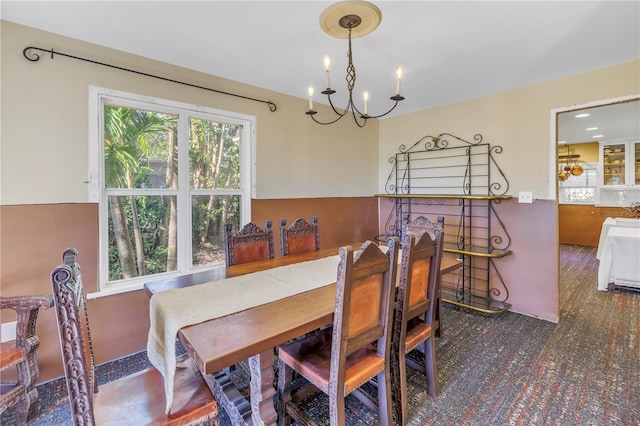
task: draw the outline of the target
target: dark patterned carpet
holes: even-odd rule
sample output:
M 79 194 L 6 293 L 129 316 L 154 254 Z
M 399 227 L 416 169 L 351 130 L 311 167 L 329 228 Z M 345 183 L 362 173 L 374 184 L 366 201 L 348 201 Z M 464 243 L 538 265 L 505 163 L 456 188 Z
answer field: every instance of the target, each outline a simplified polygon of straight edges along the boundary
M 409 373 L 409 425 L 640 425 L 640 294 L 626 291 L 597 292 L 595 248 L 561 246 L 560 320 L 557 324 L 509 312 L 499 316 L 482 315 L 445 305 L 443 315 L 444 327 L 442 337 L 436 340 L 441 393 L 435 399 L 427 396 L 424 378 L 413 372 Z M 39 386 L 41 394 L 41 414 L 33 425 L 70 425 L 68 404 L 63 381 L 58 380 Z M 102 381 L 111 380 L 147 365 L 145 352 L 102 366 L 97 370 Z M 377 418 L 353 397 L 347 397 L 347 425 L 378 425 Z M 322 425 L 327 425 L 327 398 L 314 395 L 306 401 L 304 409 Z M 1 418 L 2 424 L 11 424 L 10 412 Z M 221 425 L 230 425 L 228 417 L 221 412 Z M 239 381 L 243 372 L 239 369 Z

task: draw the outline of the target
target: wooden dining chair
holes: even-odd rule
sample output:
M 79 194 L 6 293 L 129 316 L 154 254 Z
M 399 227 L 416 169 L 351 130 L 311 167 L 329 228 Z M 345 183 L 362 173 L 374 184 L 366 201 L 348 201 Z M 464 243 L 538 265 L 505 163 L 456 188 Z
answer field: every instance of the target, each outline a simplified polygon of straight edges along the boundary
M 413 233 L 418 239 L 424 232 L 428 232 L 433 240 L 434 236 L 434 232 L 437 228 L 442 232 L 444 229 L 444 216 L 437 216 L 437 222 L 433 222 L 424 216 L 417 216 L 413 221 L 409 221 L 403 225 L 402 230 L 403 235 L 407 232 Z
M 320 249 L 320 243 L 318 223 L 318 217 L 311 217 L 311 224 L 301 218 L 297 218 L 288 228 L 286 225 L 286 219 L 280 219 L 280 240 L 281 256 L 285 256 L 292 254 L 305 253 Z
M 439 247 L 442 252 L 444 245 L 444 231 L 445 219 L 442 215 L 437 217 L 437 222 L 434 223 L 424 216 L 420 216 L 404 225 L 403 226 L 402 234 L 411 233 L 418 239 L 426 232 L 430 235 L 432 239 L 435 239 L 435 230 L 440 230 L 440 235 L 441 243 Z M 441 276 L 437 277 L 440 281 L 437 287 L 437 292 L 435 302 L 435 306 L 432 325 L 433 330 L 436 337 L 440 337 L 442 332 L 442 325 L 441 314 L 442 310 L 441 289 Z M 443 255 L 440 252 L 440 257 Z
M 358 388 L 375 376 L 379 384 L 377 408 L 381 425 L 392 424 L 392 406 L 390 382 L 390 338 L 399 241 L 395 236 L 388 240 L 388 253 L 383 253 L 374 242 L 367 241 L 355 255 L 352 246 L 340 247 L 336 289 L 336 299 L 333 326 L 279 347 L 278 399 L 280 425 L 289 425 L 292 417 L 302 424 L 309 424 L 310 420 L 295 404 L 299 397 L 291 392 L 291 383 L 293 371 L 297 372 L 329 397 L 330 425 L 335 426 L 345 425 L 345 397 L 352 393 L 366 405 L 373 408 L 368 397 Z
M 0 384 L 0 413 L 11 407 L 15 407 L 15 419 L 18 426 L 26 425 L 36 417 L 37 413 L 38 391 L 35 385 L 39 377 L 39 369 L 36 354 L 40 341 L 36 334 L 36 323 L 40 309 L 47 309 L 53 306 L 53 300 L 51 295 L 36 295 L 32 296 L 24 296 L 0 297 L 0 309 L 5 310 L 14 310 L 17 316 L 15 331 L 16 338 L 2 342 L 0 346 L 0 371 L 4 379 Z M 16 368 L 15 380 L 4 380 L 11 368 Z
M 264 224 L 264 230 L 260 229 L 258 226 L 251 222 L 243 226 L 241 230 L 235 234 L 233 232 L 233 225 L 229 223 L 225 224 L 224 230 L 224 235 L 226 266 L 230 266 L 260 260 L 272 259 L 275 256 L 272 226 L 272 221 L 266 220 Z
M 71 409 L 72 421 L 75 426 L 88 425 L 215 425 L 219 423 L 217 403 L 199 371 L 187 354 L 178 357 L 175 379 L 173 404 L 169 413 L 165 413 L 165 396 L 162 374 L 153 367 L 110 382 L 98 387 L 96 382 L 94 356 L 80 268 L 77 262 L 77 251 L 72 248 L 63 251 L 63 264 L 52 270 L 51 279 L 64 369 Z
M 439 391 L 437 376 L 436 353 L 433 324 L 440 273 L 442 234 L 436 229 L 433 233 L 435 240 L 426 231 L 418 239 L 413 233 L 406 233 L 403 237 L 396 303 L 392 348 L 395 355 L 394 366 L 395 384 L 399 384 L 399 389 L 394 389 L 394 396 L 401 396 L 401 412 L 396 412 L 406 423 L 408 403 L 407 399 L 406 366 L 412 368 L 426 375 L 428 394 L 435 397 Z M 415 349 L 419 350 L 409 355 Z M 413 355 L 418 355 L 414 360 Z

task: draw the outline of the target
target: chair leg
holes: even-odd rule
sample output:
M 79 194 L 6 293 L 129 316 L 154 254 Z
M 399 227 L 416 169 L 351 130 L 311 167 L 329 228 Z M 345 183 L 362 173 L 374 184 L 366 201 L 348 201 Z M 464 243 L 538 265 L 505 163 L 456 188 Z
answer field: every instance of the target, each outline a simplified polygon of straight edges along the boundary
M 390 368 L 387 364 L 381 373 L 377 375 L 378 387 L 378 398 L 379 416 L 380 424 L 383 426 L 391 426 L 393 423 L 393 409 L 391 393 L 391 372 Z M 405 383 L 404 382 L 401 378 L 401 383 Z M 402 418 L 406 420 L 406 417 Z M 402 392 L 403 396 L 404 392 Z
M 407 372 L 406 355 L 403 350 L 398 357 L 398 375 L 400 386 L 400 411 L 401 419 L 397 419 L 402 423 L 400 424 L 405 424 L 408 417 L 408 409 L 407 386 Z
M 16 424 L 20 426 L 26 426 L 28 423 L 31 405 L 29 394 L 25 392 L 22 396 L 18 401 L 15 408 L 15 412 Z
M 442 303 L 440 295 L 438 295 L 435 304 L 436 313 L 435 318 L 435 328 L 434 333 L 435 337 L 441 337 L 441 326 L 442 324 L 441 319 Z
M 291 400 L 291 386 L 293 371 L 286 363 L 279 359 L 278 364 L 278 420 L 279 426 L 289 426 L 291 423 L 291 418 L 287 412 L 286 406 Z
M 330 426 L 343 426 L 346 424 L 345 403 L 345 396 L 343 391 L 336 391 L 336 389 L 329 389 L 329 400 L 330 422 Z
M 439 389 L 437 377 L 437 370 L 435 346 L 435 341 L 434 336 L 432 336 L 424 342 L 424 351 L 425 373 L 427 378 L 428 386 L 428 394 L 433 397 L 436 397 L 439 392 Z

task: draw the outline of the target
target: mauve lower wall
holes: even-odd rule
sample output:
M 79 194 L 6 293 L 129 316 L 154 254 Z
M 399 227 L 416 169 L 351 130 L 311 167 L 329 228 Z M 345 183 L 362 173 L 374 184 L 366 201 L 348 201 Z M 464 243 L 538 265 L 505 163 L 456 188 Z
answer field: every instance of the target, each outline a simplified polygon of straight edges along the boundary
M 517 312 L 555 322 L 559 321 L 557 284 L 559 249 L 556 244 L 549 244 L 557 238 L 557 205 L 555 201 L 543 200 L 536 200 L 531 204 L 520 204 L 515 197 L 493 205 L 495 210 L 503 223 L 511 241 L 509 248 L 514 253 L 503 258 L 495 259 L 494 263 L 503 279 L 509 295 L 507 300 L 512 306 L 511 310 Z M 394 204 L 384 198 L 380 198 L 380 233 L 384 233 L 385 225 Z M 504 291 L 499 282 L 494 270 L 492 278 L 492 286 Z M 498 222 L 494 221 L 492 226 L 497 228 Z M 594 290 L 597 285 L 594 278 Z
M 85 293 L 97 291 L 98 243 L 98 208 L 95 203 L 0 206 L 0 288 L 2 296 L 51 293 L 50 271 L 61 263 L 60 253 L 67 247 L 76 247 L 79 252 L 79 262 L 82 267 Z M 265 219 L 273 220 L 277 255 L 279 254 L 278 220 L 285 217 L 289 224 L 299 216 L 309 220 L 312 215 L 318 216 L 321 236 L 321 247 L 330 247 L 374 238 L 377 232 L 378 222 L 377 201 L 374 197 L 252 200 L 252 221 L 261 225 Z M 141 290 L 89 300 L 88 305 L 96 363 L 103 363 L 145 349 L 149 325 L 148 296 Z M 41 375 L 38 383 L 63 375 L 57 328 L 53 309 L 41 311 L 38 319 L 37 332 L 41 342 L 38 354 Z M 16 320 L 11 312 L 2 311 L 2 323 Z

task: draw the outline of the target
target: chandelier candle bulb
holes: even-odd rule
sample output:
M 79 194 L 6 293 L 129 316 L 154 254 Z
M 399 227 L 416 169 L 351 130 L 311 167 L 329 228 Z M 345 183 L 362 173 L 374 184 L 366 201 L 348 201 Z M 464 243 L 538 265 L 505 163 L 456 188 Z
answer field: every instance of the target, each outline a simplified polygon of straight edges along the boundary
M 364 104 L 364 115 L 367 115 L 368 113 L 368 102 L 369 96 L 367 91 L 366 90 L 363 94 Z
M 398 95 L 399 95 L 400 91 L 400 85 L 402 77 L 402 69 L 399 65 L 396 70 L 397 81 L 396 84 L 396 89 L 395 94 Z
M 314 92 L 313 87 L 310 86 L 308 90 L 309 100 L 309 110 L 313 110 L 313 94 Z
M 327 54 L 326 56 L 325 54 L 324 61 L 324 65 L 326 76 L 326 88 L 329 89 L 330 89 L 330 73 L 329 75 L 330 67 L 330 59 Z

